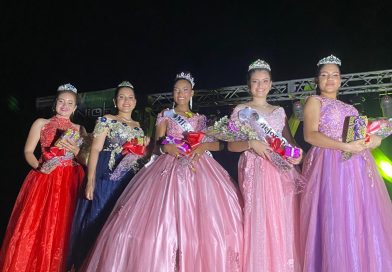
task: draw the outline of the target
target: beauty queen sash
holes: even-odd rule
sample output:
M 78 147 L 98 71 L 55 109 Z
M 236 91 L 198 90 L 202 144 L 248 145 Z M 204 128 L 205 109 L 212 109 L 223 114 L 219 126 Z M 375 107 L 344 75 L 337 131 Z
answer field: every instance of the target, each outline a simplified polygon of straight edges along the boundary
M 186 134 L 184 139 L 176 139 L 170 135 L 166 136 L 163 142 L 165 144 L 170 143 L 174 144 L 185 143 L 178 148 L 182 151 L 186 153 L 197 147 L 197 145 L 201 143 L 204 137 L 204 133 L 200 132 L 194 132 L 193 133 L 194 129 L 190 123 L 182 116 L 176 113 L 174 109 L 164 111 L 163 116 L 169 118 L 179 126 L 181 127 Z M 213 156 L 208 150 L 207 155 Z M 189 141 L 193 139 L 195 141 Z M 185 142 L 182 141 L 187 141 Z
M 249 107 L 246 107 L 238 112 L 238 116 L 240 121 L 243 122 L 248 122 L 251 126 L 256 132 L 260 140 L 265 139 L 268 137 L 276 138 L 280 139 L 283 144 L 284 145 L 288 145 L 288 141 L 280 134 L 276 132 L 260 114 L 255 110 Z
M 176 113 L 175 113 L 174 109 L 170 109 L 172 110 L 168 110 L 163 113 L 164 117 L 167 117 L 174 121 L 174 122 L 182 128 L 184 132 L 194 131 L 194 129 L 190 123 L 182 116 Z
M 292 169 L 292 165 L 287 161 L 283 157 L 285 150 L 284 146 L 289 146 L 287 140 L 283 136 L 276 132 L 260 114 L 256 111 L 250 107 L 246 107 L 238 112 L 238 117 L 241 122 L 244 122 L 249 124 L 251 128 L 255 131 L 259 139 L 265 141 L 269 146 L 273 148 L 273 151 L 269 152 L 271 162 L 280 170 L 284 172 Z M 276 147 L 271 141 L 275 142 L 279 142 Z

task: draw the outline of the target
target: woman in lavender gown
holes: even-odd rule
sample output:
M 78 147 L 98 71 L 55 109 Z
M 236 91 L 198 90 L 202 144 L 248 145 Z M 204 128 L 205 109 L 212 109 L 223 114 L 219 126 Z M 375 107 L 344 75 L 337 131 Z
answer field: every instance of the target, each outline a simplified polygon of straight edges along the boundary
M 86 271 L 190 271 L 242 271 L 242 213 L 239 194 L 228 174 L 208 153 L 219 148 L 219 142 L 204 141 L 188 152 L 180 142 L 192 132 L 202 132 L 206 127 L 206 117 L 191 112 L 189 105 L 193 92 L 194 81 L 189 73 L 180 73 L 176 79 L 173 92 L 175 104 L 173 109 L 163 111 L 158 117 L 156 125 L 156 139 L 165 138 L 159 149 L 161 154 L 150 166 L 139 171 L 118 201 L 112 213 L 101 232 L 85 267 Z
M 301 199 L 301 229 L 300 233 L 304 264 L 304 271 L 370 271 L 374 272 L 392 271 L 392 205 L 385 186 L 369 150 L 380 145 L 381 139 L 377 136 L 370 136 L 370 142 L 366 143 L 362 140 L 346 143 L 342 142 L 342 135 L 345 118 L 349 116 L 358 116 L 357 109 L 336 99 L 341 84 L 340 69 L 341 61 L 332 55 L 319 61 L 316 82 L 318 86 L 319 95 L 313 96 L 307 100 L 304 110 L 304 137 L 312 146 L 304 162 L 303 173 L 308 181 Z M 353 153 L 352 158 L 344 160 L 342 156 L 342 151 Z

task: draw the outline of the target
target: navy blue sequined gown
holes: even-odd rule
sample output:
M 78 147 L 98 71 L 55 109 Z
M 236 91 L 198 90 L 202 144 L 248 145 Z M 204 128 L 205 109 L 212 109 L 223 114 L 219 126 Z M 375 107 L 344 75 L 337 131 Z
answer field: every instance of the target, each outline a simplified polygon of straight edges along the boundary
M 67 264 L 68 269 L 80 267 L 88 253 L 117 200 L 126 186 L 132 178 L 137 168 L 137 162 L 138 156 L 131 154 L 132 164 L 128 163 L 126 168 L 122 167 L 123 171 L 118 172 L 120 163 L 126 157 L 121 153 L 123 144 L 133 138 L 140 138 L 144 136 L 143 130 L 139 128 L 132 128 L 123 123 L 103 117 L 99 117 L 94 130 L 94 137 L 108 128 L 108 131 L 103 148 L 99 155 L 96 168 L 95 186 L 93 200 L 87 200 L 84 195 L 84 191 L 82 191 L 78 201 L 72 226 L 71 238 Z M 119 174 L 114 177 L 114 173 Z

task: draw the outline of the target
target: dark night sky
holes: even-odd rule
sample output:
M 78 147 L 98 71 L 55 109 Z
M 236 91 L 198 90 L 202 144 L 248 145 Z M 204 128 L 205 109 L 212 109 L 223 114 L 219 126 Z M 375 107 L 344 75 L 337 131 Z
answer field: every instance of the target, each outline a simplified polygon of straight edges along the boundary
M 170 5 L 165 3 L 155 4 L 148 1 L 129 1 L 128 5 L 116 4 L 112 1 L 52 1 L 46 4 L 39 1 L 1 1 L 0 8 L 0 74 L 2 97 L 2 110 L 7 116 L 3 122 L 8 139 L 3 149 L 7 158 L 2 165 L 6 186 L 0 196 L 2 207 L 12 205 L 28 168 L 23 158 L 23 147 L 30 125 L 36 117 L 34 99 L 39 96 L 52 95 L 60 84 L 71 82 L 81 91 L 99 90 L 113 87 L 123 80 L 132 81 L 139 95 L 170 90 L 175 74 L 181 70 L 190 70 L 196 78 L 196 88 L 204 89 L 245 84 L 245 75 L 249 62 L 261 57 L 271 64 L 274 80 L 286 80 L 313 76 L 316 62 L 322 57 L 334 53 L 343 60 L 343 72 L 349 73 L 388 69 L 392 69 L 392 27 L 390 21 L 392 17 L 392 8 L 388 1 L 372 1 L 363 6 L 356 1 L 316 1 L 310 6 L 300 5 L 298 1 L 259 1 L 254 4 L 244 1 L 234 4 L 188 4 L 183 1 L 172 1 Z M 7 105 L 11 96 L 18 101 L 19 110 L 11 110 Z M 0 224 L 6 222 L 9 212 L 8 208 Z

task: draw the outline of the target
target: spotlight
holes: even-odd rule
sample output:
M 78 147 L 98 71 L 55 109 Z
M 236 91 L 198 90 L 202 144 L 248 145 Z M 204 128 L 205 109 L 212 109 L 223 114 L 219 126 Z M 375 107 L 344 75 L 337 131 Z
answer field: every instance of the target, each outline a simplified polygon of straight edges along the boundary
M 372 154 L 375 160 L 377 166 L 379 170 L 382 177 L 389 182 L 392 183 L 392 162 L 380 148 L 375 148 L 377 149 L 372 150 Z
M 381 98 L 380 104 L 383 114 L 384 118 L 385 117 L 391 118 L 392 116 L 392 98 L 390 96 L 386 95 Z
M 304 116 L 303 115 L 303 106 L 301 102 L 302 101 L 297 101 L 293 103 L 293 111 L 294 115 L 298 120 L 303 121 Z
M 392 179 L 392 164 L 390 162 L 382 160 L 382 161 L 379 162 L 379 165 L 381 170 L 384 174 L 386 176 L 390 179 Z

